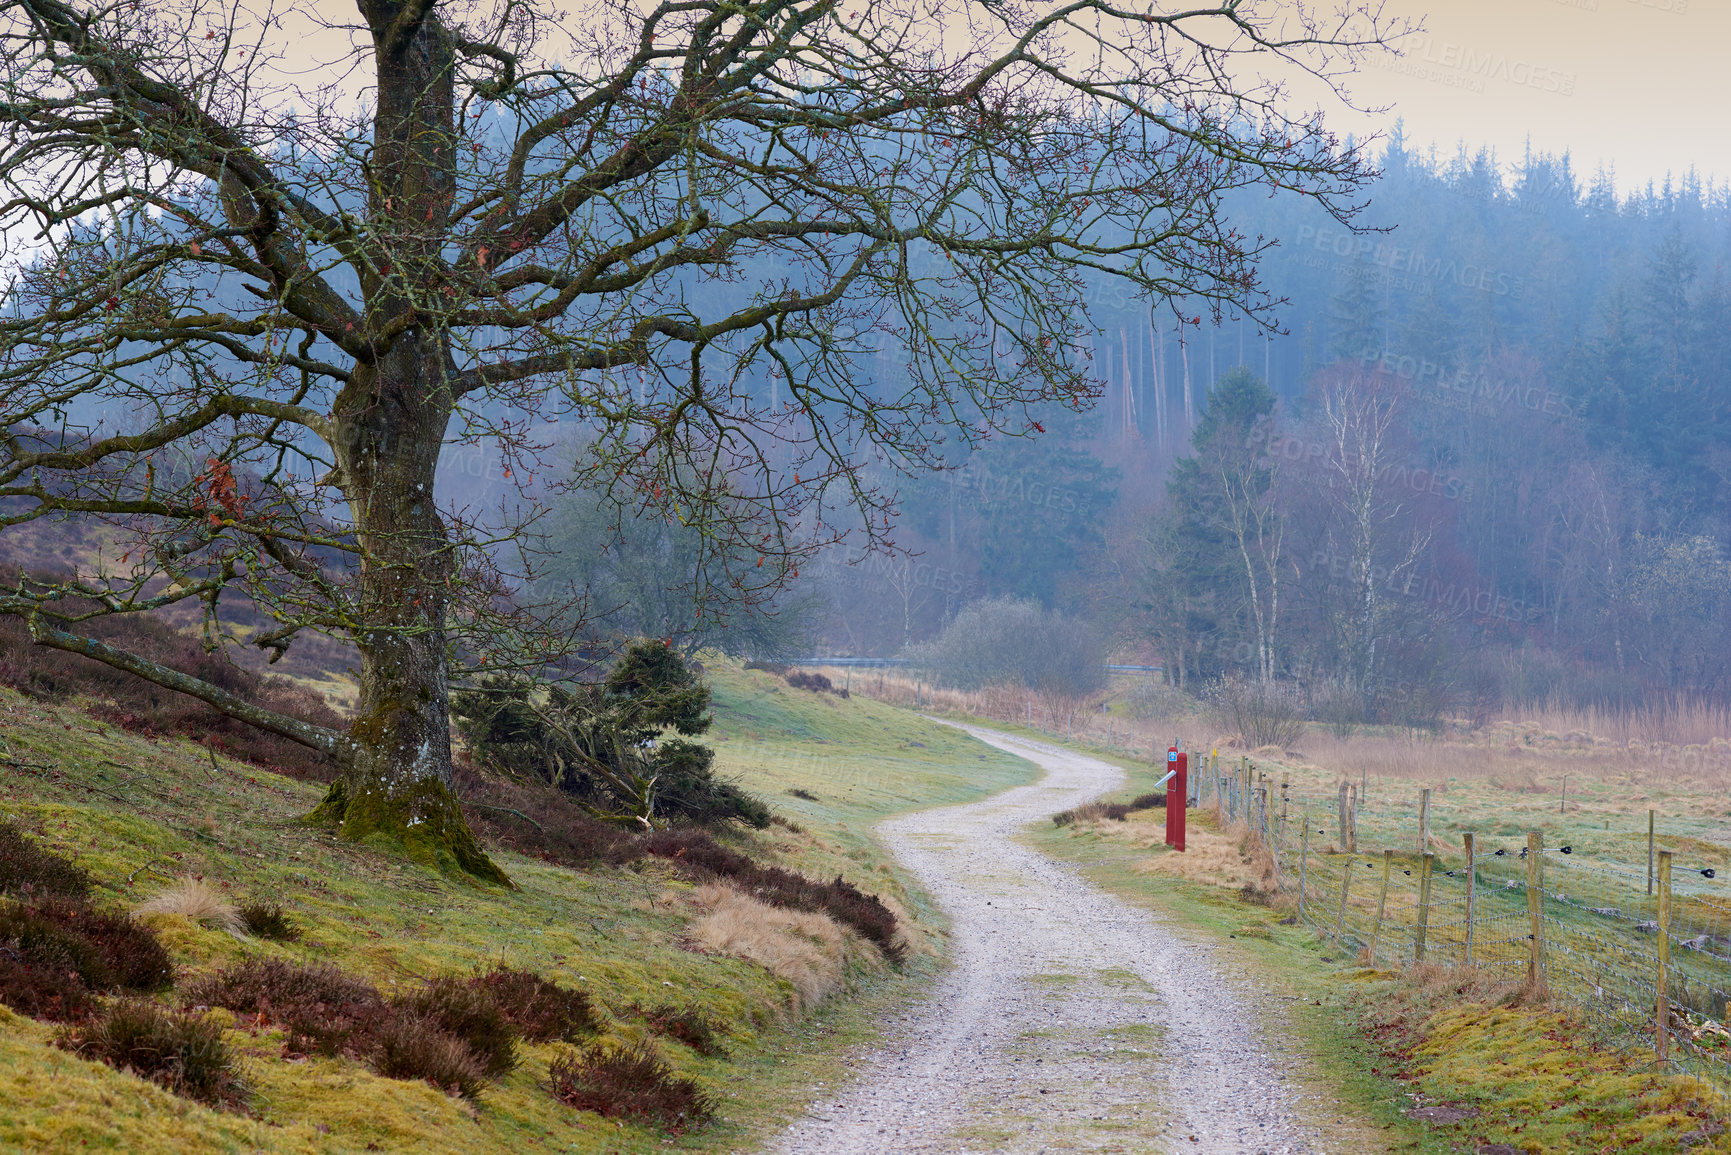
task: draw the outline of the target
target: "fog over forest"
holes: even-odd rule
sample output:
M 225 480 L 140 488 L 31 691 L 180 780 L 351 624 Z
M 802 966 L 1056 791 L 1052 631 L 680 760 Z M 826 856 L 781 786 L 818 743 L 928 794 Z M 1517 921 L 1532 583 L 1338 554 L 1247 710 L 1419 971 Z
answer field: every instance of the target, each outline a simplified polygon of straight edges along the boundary
M 1232 679 L 1285 688 L 1318 717 L 1427 724 L 1527 702 L 1645 704 L 1731 692 L 1731 515 L 1726 410 L 1731 400 L 1731 204 L 1724 189 L 1687 176 L 1629 191 L 1558 156 L 1412 152 L 1394 133 L 1354 233 L 1302 198 L 1239 193 L 1225 207 L 1241 234 L 1278 242 L 1262 258 L 1263 285 L 1280 304 L 1276 336 L 1192 300 L 1152 312 L 1104 279 L 1095 286 L 1091 366 L 1101 394 L 1085 413 L 1054 406 L 1030 413 L 1027 436 L 1001 436 L 940 472 L 880 478 L 901 496 L 895 554 L 832 549 L 790 582 L 772 614 L 695 615 L 687 595 L 649 596 L 684 582 L 696 546 L 663 527 L 627 526 L 625 543 L 601 550 L 565 548 L 564 577 L 579 577 L 609 609 L 602 629 L 676 637 L 762 659 L 826 655 L 915 658 L 939 683 L 971 684 L 1014 662 L 956 648 L 994 614 L 1053 621 L 1054 646 L 1084 646 L 1092 658 L 1044 689 L 1085 691 L 1100 660 L 1161 666 L 1167 682 L 1198 693 Z M 612 523 L 581 517 L 560 532 L 599 541 Z M 871 368 L 893 375 L 889 352 Z

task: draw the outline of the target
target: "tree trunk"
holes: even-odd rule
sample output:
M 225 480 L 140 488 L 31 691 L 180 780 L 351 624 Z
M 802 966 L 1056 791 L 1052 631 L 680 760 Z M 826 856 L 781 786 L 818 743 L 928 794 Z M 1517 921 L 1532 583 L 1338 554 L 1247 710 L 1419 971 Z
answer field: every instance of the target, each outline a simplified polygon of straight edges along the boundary
M 415 324 L 413 297 L 434 290 L 442 273 L 438 240 L 447 222 L 455 182 L 451 37 L 431 18 L 405 38 L 395 22 L 400 9 L 371 11 L 377 46 L 379 82 L 371 215 L 390 239 L 395 266 L 382 268 L 374 284 L 365 284 L 369 330 L 387 332 L 408 323 L 373 365 L 360 364 L 334 407 L 338 463 L 361 549 L 360 623 L 354 631 L 361 662 L 354 759 L 310 818 L 338 825 L 344 838 L 398 843 L 408 856 L 441 869 L 509 885 L 509 878 L 486 857 L 468 829 L 454 794 L 448 712 L 447 595 L 454 568 L 452 545 L 433 498 L 438 458 L 455 405 L 446 369 L 451 363 L 447 334 L 433 322 Z

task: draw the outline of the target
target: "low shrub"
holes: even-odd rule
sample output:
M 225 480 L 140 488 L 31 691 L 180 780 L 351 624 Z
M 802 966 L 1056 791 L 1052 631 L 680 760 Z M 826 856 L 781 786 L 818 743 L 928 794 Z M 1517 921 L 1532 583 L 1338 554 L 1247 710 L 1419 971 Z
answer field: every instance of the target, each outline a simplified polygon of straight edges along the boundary
M 123 916 L 97 911 L 70 899 L 50 897 L 31 904 L 0 902 L 0 1002 L 25 1015 L 59 1021 L 76 1020 L 92 1010 L 94 992 L 126 991 L 144 994 L 165 987 L 173 978 L 172 960 L 151 931 Z
M 790 796 L 810 801 L 816 802 L 821 800 L 816 795 L 804 789 L 795 787 L 787 790 L 786 793 Z
M 388 1014 L 384 1000 L 370 982 L 344 973 L 330 963 L 298 964 L 276 959 L 249 958 L 187 984 L 182 999 L 184 1006 L 218 1006 L 285 1027 L 292 1049 L 331 1056 L 347 1052 L 364 1053 L 370 1049 L 369 1035 Z
M 520 1033 L 501 1011 L 492 990 L 456 976 L 442 976 L 429 979 L 420 987 L 392 1001 L 395 1019 L 426 1021 L 463 1042 L 486 1076 L 499 1077 L 514 1069 L 518 1061 L 516 1045 Z
M 785 681 L 791 687 L 812 692 L 834 692 L 834 685 L 826 675 L 819 673 L 808 673 L 800 671 L 794 671 L 785 675 Z
M 108 972 L 108 981 L 101 989 L 115 989 L 142 994 L 160 991 L 173 983 L 174 967 L 168 951 L 150 928 L 120 913 L 106 912 L 66 899 L 50 899 L 29 908 L 91 944 Z
M 462 1040 L 444 1030 L 432 1019 L 411 1014 L 401 1014 L 383 1021 L 374 1035 L 372 1058 L 375 1069 L 382 1076 L 401 1079 L 423 1079 L 450 1094 L 472 1099 L 478 1098 L 487 1081 L 484 1065 Z
M 470 765 L 458 764 L 455 783 L 468 820 L 479 837 L 561 865 L 587 868 L 601 863 L 622 866 L 648 855 L 672 860 L 689 880 L 701 882 L 723 877 L 772 905 L 829 914 L 878 946 L 892 962 L 902 958 L 895 915 L 877 899 L 840 879 L 825 884 L 777 867 L 761 865 L 744 854 L 723 847 L 706 831 L 689 827 L 637 835 L 592 818 L 579 804 L 557 790 L 540 784 L 525 784 L 483 774 Z M 779 822 L 792 831 L 800 829 L 793 823 Z
M 91 882 L 86 872 L 71 861 L 44 849 L 10 821 L 0 820 L 0 894 L 25 895 L 54 895 L 82 899 L 88 896 Z
M 239 916 L 245 932 L 253 936 L 271 941 L 288 942 L 299 941 L 302 931 L 285 916 L 280 905 L 254 902 L 242 904 L 239 908 Z
M 119 1000 L 101 1012 L 84 1027 L 64 1032 L 55 1043 L 74 1053 L 147 1078 L 174 1093 L 214 1106 L 241 1107 L 249 1094 L 217 1024 L 200 1015 L 170 1011 L 145 1000 Z
M 630 1012 L 642 1020 L 652 1032 L 684 1044 L 699 1054 L 709 1057 L 727 1057 L 727 1051 L 722 1041 L 727 1031 L 724 1023 L 697 1007 L 680 1007 L 669 1004 L 662 1004 L 648 1007 L 633 1003 Z
M 1132 809 L 1132 805 L 1092 802 L 1052 815 L 1054 825 L 1063 826 L 1081 822 L 1106 820 L 1125 821 Z
M 643 1044 L 614 1047 L 597 1044 L 561 1056 L 548 1069 L 552 1092 L 560 1101 L 576 1109 L 596 1112 L 606 1117 L 652 1122 L 676 1132 L 706 1124 L 713 1118 L 714 1106 L 696 1082 L 675 1076 L 653 1049 Z
M 1129 805 L 1130 811 L 1158 808 L 1166 807 L 1166 795 L 1162 793 L 1147 793 L 1134 798 Z
M 95 1005 L 91 992 L 76 971 L 65 967 L 35 963 L 12 957 L 15 952 L 11 947 L 0 946 L 0 1003 L 23 1015 L 46 1021 L 77 1021 L 88 1015 Z
M 693 882 L 724 879 L 769 905 L 826 914 L 849 927 L 876 946 L 890 962 L 900 962 L 905 952 L 897 937 L 896 916 L 874 896 L 866 894 L 838 875 L 833 882 L 821 883 L 782 868 L 762 865 L 740 853 L 721 846 L 704 832 L 692 830 L 670 830 L 651 832 L 636 839 L 630 849 L 670 860 Z
M 572 1042 L 599 1029 L 600 1024 L 590 999 L 584 992 L 564 987 L 535 973 L 513 969 L 501 965 L 468 979 L 471 985 L 484 992 L 526 1041 L 540 1043 L 556 1040 Z

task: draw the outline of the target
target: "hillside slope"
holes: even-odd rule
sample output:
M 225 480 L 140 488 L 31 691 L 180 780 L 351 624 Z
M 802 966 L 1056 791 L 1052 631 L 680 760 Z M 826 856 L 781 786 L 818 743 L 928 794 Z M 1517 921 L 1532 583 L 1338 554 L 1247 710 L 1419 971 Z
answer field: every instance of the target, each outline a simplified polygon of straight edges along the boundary
M 720 1104 L 716 1124 L 678 1137 L 563 1107 L 547 1091 L 547 1070 L 564 1045 L 525 1045 L 522 1064 L 472 1103 L 418 1082 L 384 1079 L 356 1061 L 293 1055 L 279 1028 L 250 1026 L 220 1010 L 254 1092 L 249 1114 L 213 1111 L 51 1046 L 54 1027 L 0 1011 L 0 1147 L 10 1150 L 417 1152 L 731 1150 L 796 1112 L 814 1082 L 831 1077 L 843 1049 L 867 1036 L 876 1011 L 907 997 L 934 969 L 930 907 L 885 860 L 866 833 L 876 818 L 917 805 L 982 796 L 1030 777 L 1029 766 L 892 706 L 793 690 L 771 675 L 715 666 L 718 762 L 798 824 L 728 839 L 757 857 L 822 879 L 840 876 L 912 913 L 912 959 L 897 970 L 857 939 L 842 952 L 842 990 L 815 1006 L 804 1006 L 792 983 L 745 959 L 690 949 L 702 893 L 658 859 L 582 872 L 494 850 L 519 889 L 507 893 L 453 881 L 365 845 L 344 844 L 297 822 L 318 802 L 322 788 L 222 759 L 186 741 L 147 738 L 95 720 L 81 710 L 0 692 L 0 814 L 92 873 L 98 906 L 127 908 L 185 876 L 197 876 L 230 896 L 280 902 L 304 934 L 296 944 L 244 941 L 177 916 L 151 915 L 184 980 L 247 955 L 331 963 L 390 992 L 428 978 L 501 962 L 589 992 L 603 1013 L 605 1041 L 649 1040 L 644 1006 L 700 1007 L 725 1024 L 730 1057 L 705 1057 L 668 1039 L 651 1040 L 677 1073 L 695 1078 Z

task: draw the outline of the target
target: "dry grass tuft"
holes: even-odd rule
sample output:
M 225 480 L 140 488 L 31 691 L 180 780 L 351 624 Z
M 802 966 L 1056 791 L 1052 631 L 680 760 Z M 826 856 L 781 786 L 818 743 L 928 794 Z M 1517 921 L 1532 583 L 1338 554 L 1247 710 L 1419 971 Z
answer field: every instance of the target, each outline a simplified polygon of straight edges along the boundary
M 210 928 L 224 931 L 238 938 L 246 938 L 246 924 L 240 908 L 198 878 L 187 877 L 134 909 L 136 915 L 164 914 L 181 916 Z
M 707 912 L 691 927 L 691 939 L 705 952 L 726 954 L 753 960 L 794 987 L 797 1010 L 813 1006 L 840 987 L 848 964 L 873 957 L 861 949 L 860 940 L 827 915 L 772 907 L 725 884 L 709 883 L 697 890 L 696 900 Z

